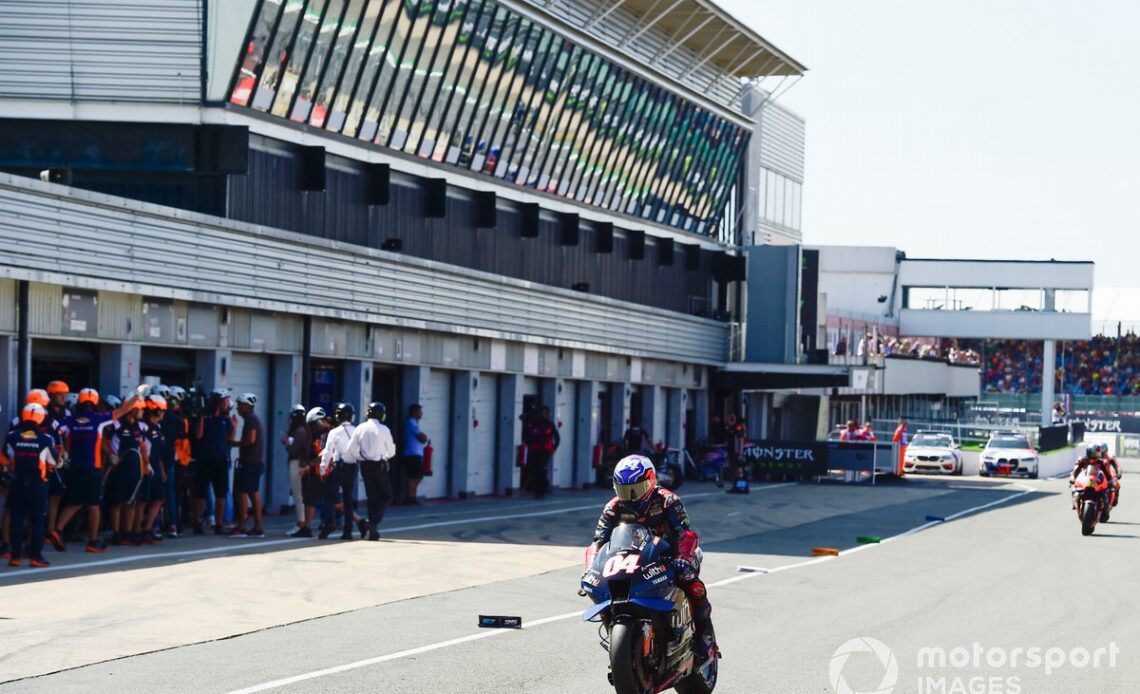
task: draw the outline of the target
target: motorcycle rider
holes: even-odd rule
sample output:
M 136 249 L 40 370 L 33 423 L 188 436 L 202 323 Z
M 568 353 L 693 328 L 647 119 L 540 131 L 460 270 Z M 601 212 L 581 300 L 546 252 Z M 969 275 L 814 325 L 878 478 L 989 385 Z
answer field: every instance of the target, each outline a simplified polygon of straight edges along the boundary
M 1115 457 L 1111 455 L 1108 450 L 1107 444 L 1101 443 L 1097 445 L 1101 459 L 1104 460 L 1106 469 L 1108 470 L 1109 482 L 1113 490 L 1112 506 L 1115 507 L 1119 500 L 1119 494 L 1121 483 L 1122 471 Z
M 711 657 L 720 657 L 711 618 L 711 607 L 705 586 L 699 577 L 702 553 L 699 548 L 699 536 L 692 529 L 680 497 L 668 490 L 657 486 L 656 471 L 651 461 L 643 455 L 635 454 L 624 457 L 614 468 L 613 483 L 616 496 L 605 505 L 597 524 L 592 544 L 587 553 L 587 566 L 597 552 L 609 539 L 616 526 L 621 523 L 634 523 L 644 525 L 652 532 L 668 541 L 677 553 L 672 563 L 676 583 L 685 593 L 690 603 L 695 630 L 694 649 Z
M 1068 480 L 1071 488 L 1075 481 L 1087 468 L 1093 468 L 1103 473 L 1110 484 L 1112 484 L 1113 478 L 1109 466 L 1105 460 L 1101 458 L 1099 445 L 1094 444 L 1087 447 L 1084 456 L 1077 461 Z M 1074 509 L 1075 507 L 1075 497 L 1074 499 Z

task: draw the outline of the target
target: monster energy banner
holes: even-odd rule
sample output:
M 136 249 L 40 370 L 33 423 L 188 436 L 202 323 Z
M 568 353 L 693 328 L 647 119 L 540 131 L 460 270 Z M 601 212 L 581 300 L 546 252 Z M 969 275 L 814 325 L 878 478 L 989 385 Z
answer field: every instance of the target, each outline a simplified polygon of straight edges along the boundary
M 1140 434 L 1140 417 L 1131 416 L 1085 415 L 1077 418 L 1085 424 L 1085 434 L 1104 434 L 1125 433 Z
M 755 470 L 760 473 L 771 473 L 810 476 L 827 475 L 827 443 L 792 441 L 759 441 L 747 442 L 743 450 L 744 459 L 752 464 Z

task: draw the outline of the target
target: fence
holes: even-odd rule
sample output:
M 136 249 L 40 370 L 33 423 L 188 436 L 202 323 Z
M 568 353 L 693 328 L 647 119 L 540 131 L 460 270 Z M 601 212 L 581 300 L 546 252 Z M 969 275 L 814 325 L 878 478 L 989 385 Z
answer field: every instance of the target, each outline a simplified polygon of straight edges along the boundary
M 996 416 L 1017 417 L 1032 419 L 1039 416 L 1041 397 L 1040 393 L 1001 394 L 991 393 L 983 393 L 974 409 L 981 415 L 992 413 Z M 1065 395 L 1057 394 L 1057 401 L 1067 397 L 1069 401 L 1069 411 L 1079 413 L 1140 413 L 1140 396 L 1078 395 Z

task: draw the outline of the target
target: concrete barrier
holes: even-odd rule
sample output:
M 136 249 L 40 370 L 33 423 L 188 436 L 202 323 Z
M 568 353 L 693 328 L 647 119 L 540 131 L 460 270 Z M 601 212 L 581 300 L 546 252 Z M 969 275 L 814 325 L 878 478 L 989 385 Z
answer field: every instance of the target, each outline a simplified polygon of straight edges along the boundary
M 1040 455 L 1039 470 L 1039 477 L 1044 478 L 1067 474 L 1071 471 L 1081 454 L 1079 448 L 1072 447 L 1049 452 Z

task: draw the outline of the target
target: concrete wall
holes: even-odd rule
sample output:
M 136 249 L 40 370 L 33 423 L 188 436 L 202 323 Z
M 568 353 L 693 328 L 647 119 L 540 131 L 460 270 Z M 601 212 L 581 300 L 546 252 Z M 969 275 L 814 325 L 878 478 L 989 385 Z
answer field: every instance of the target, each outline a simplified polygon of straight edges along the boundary
M 923 394 L 944 395 L 948 397 L 977 397 L 980 386 L 978 367 L 959 365 L 951 365 L 941 361 L 895 358 L 884 359 L 884 369 L 882 373 L 883 395 L 906 395 Z
M 1091 313 L 1065 313 L 1034 311 L 956 311 L 901 309 L 899 315 L 901 334 L 912 336 L 933 336 L 967 338 L 1088 340 L 1091 335 Z
M 824 247 L 810 247 L 820 252 L 820 269 L 819 292 L 826 297 L 827 310 L 870 316 L 885 316 L 890 303 L 879 303 L 877 299 L 881 296 L 891 297 L 895 279 L 897 248 L 886 247 L 822 246 Z

